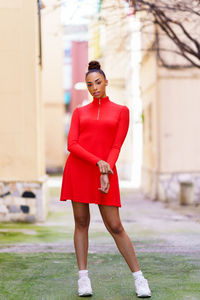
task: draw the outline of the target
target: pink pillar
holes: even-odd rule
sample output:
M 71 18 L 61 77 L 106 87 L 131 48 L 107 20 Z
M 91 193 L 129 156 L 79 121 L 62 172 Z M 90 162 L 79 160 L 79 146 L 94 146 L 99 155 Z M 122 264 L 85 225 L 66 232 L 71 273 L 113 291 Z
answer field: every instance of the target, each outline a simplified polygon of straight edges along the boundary
M 77 105 L 82 103 L 84 99 L 88 99 L 88 94 L 87 90 L 76 90 L 74 87 L 77 82 L 81 82 L 85 81 L 85 74 L 87 70 L 88 62 L 88 42 L 86 41 L 73 41 L 72 44 L 72 81 L 71 96 L 70 111 L 73 112 Z

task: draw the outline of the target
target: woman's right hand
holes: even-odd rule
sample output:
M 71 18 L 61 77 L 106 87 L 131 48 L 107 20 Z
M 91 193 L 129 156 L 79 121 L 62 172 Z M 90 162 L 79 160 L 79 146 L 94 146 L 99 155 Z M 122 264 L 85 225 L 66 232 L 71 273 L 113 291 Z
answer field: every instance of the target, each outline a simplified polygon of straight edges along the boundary
M 98 167 L 99 165 L 100 173 L 103 174 L 111 174 L 109 173 L 113 174 L 113 172 L 111 168 L 110 167 L 109 163 L 107 163 L 107 162 L 103 160 L 99 160 L 97 163 Z
M 103 193 L 108 193 L 110 186 L 109 178 L 108 174 L 101 174 L 100 177 L 100 181 L 101 187 L 97 189 L 99 189 L 99 191 L 101 191 Z

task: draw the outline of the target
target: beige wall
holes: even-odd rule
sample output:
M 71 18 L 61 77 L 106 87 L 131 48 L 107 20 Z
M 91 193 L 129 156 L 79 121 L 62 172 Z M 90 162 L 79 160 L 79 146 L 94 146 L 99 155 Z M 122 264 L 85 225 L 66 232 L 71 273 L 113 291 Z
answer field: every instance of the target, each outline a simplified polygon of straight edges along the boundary
M 63 165 L 64 146 L 64 130 L 63 109 L 63 105 L 59 105 L 56 103 L 46 103 L 45 115 L 46 121 L 46 131 L 45 135 L 46 141 L 46 166 L 49 167 L 62 167 Z
M 199 86 L 200 75 L 198 69 L 192 68 L 193 69 L 171 70 L 159 66 L 156 60 L 156 53 L 144 53 L 141 66 L 141 87 L 144 117 L 143 144 L 143 166 L 142 164 L 143 176 L 142 185 L 145 192 L 154 198 L 158 198 L 163 200 L 176 199 L 179 197 L 180 181 L 188 180 L 193 182 L 195 187 L 195 199 L 199 198 L 200 158 L 199 160 L 200 141 L 198 138 L 198 130 L 200 127 L 200 119 L 198 115 L 200 108 L 199 96 L 200 92 L 200 84 Z M 171 62 L 181 60 L 167 53 L 164 57 Z
M 0 137 L 1 141 L 0 154 L 0 180 L 36 180 L 45 174 L 44 165 L 43 128 L 43 106 L 40 94 L 40 69 L 38 57 L 39 55 L 38 32 L 38 24 L 37 1 L 15 0 L 0 1 L 0 34 L 1 38 L 0 49 L 0 106 Z
M 57 1 L 53 0 L 43 1 L 46 6 L 42 11 L 42 49 L 43 53 L 42 88 L 42 97 L 45 104 L 45 145 L 46 167 L 58 168 L 63 166 L 65 158 L 65 154 L 64 149 L 65 145 L 64 126 L 64 102 L 63 79 L 63 58 L 64 50 L 62 40 L 63 35 L 60 17 L 61 10 L 58 6 L 55 10 L 53 8 Z
M 141 91 L 142 89 L 143 108 L 145 121 L 144 126 L 144 145 L 143 166 L 151 169 L 155 169 L 157 156 L 157 150 L 159 150 L 160 161 L 159 164 L 159 172 L 197 172 L 200 168 L 200 161 L 198 155 L 200 148 L 200 143 L 199 139 L 195 139 L 198 133 L 199 123 L 199 119 L 198 114 L 200 109 L 198 96 L 200 91 L 199 84 L 198 72 L 191 72 L 191 70 L 178 71 L 162 70 L 156 67 L 155 55 L 151 55 L 143 61 L 141 75 L 142 84 Z M 158 109 L 158 122 L 156 119 L 156 112 Z M 155 143 L 158 138 L 159 143 Z
M 143 108 L 144 120 L 145 120 L 143 128 L 143 165 L 145 168 L 156 169 L 157 142 L 158 134 L 157 129 L 156 116 L 157 94 L 157 73 L 156 68 L 157 68 L 155 55 L 148 55 L 142 60 L 141 71 L 141 92 L 143 104 Z
M 178 76 L 175 71 L 168 71 L 168 76 L 160 75 L 159 85 L 160 89 L 161 109 L 160 113 L 162 117 L 160 125 L 161 129 L 161 161 L 160 172 L 195 172 L 200 170 L 200 159 L 199 155 L 200 147 L 200 140 L 198 137 L 200 125 L 200 120 L 199 116 L 200 106 L 199 100 L 200 90 L 199 81 L 200 83 L 200 76 L 193 76 L 189 70 L 182 71 L 182 76 Z

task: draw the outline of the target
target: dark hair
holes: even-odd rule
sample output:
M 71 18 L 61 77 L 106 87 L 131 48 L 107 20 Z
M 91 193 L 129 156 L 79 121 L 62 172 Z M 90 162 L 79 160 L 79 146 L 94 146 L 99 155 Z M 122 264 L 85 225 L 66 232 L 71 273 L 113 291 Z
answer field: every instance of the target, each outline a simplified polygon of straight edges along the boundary
M 104 76 L 105 80 L 106 78 L 105 74 L 101 68 L 101 66 L 99 62 L 95 60 L 91 61 L 90 61 L 88 65 L 88 71 L 85 76 L 85 79 L 88 75 L 89 74 L 93 72 L 97 72 Z

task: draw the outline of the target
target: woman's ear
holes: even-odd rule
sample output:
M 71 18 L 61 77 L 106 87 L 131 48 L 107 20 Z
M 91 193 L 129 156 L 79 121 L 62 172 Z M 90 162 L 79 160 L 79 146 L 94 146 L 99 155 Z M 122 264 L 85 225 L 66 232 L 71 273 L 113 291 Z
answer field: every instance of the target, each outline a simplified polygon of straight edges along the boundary
M 108 84 L 108 80 L 106 78 L 105 83 L 106 87 Z

